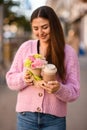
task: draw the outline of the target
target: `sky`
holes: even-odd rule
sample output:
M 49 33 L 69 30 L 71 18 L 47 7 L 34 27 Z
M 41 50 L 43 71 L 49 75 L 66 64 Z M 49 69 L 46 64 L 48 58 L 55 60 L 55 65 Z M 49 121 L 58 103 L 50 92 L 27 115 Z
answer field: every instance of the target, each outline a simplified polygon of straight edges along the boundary
M 45 4 L 46 0 L 30 0 L 33 10 L 38 7 Z
M 15 2 L 20 1 L 21 3 L 21 4 L 20 8 L 16 7 L 14 7 L 12 8 L 13 12 L 18 12 L 18 15 L 22 15 L 22 14 L 26 16 L 26 18 L 29 18 L 33 10 L 34 10 L 38 7 L 44 5 L 45 5 L 46 0 L 12 0 Z

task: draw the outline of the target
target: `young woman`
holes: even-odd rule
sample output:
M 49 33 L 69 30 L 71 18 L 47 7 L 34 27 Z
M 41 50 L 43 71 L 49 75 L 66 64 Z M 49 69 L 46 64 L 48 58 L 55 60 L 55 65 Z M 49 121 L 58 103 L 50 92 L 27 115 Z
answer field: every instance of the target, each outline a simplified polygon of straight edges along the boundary
M 38 8 L 32 13 L 31 18 L 31 22 L 32 30 L 34 34 L 37 38 L 37 40 L 30 40 L 23 43 L 18 50 L 16 54 L 10 69 L 7 73 L 6 76 L 7 83 L 9 88 L 13 90 L 17 90 L 18 91 L 18 95 L 16 108 L 17 116 L 17 130 L 66 130 L 66 123 L 67 107 L 67 103 L 70 102 L 74 101 L 79 97 L 80 89 L 80 83 L 79 64 L 78 57 L 73 48 L 66 44 L 65 43 L 63 31 L 59 20 L 56 14 L 52 8 L 47 6 L 43 6 Z M 31 75 L 26 72 L 28 71 L 24 71 L 24 67 L 23 65 L 25 60 L 28 56 L 32 54 L 35 54 L 38 53 L 45 57 L 48 62 L 54 64 L 57 68 L 57 73 L 55 81 L 50 81 L 46 84 L 44 80 L 38 81 L 37 80 L 37 85 L 32 77 L 31 79 Z

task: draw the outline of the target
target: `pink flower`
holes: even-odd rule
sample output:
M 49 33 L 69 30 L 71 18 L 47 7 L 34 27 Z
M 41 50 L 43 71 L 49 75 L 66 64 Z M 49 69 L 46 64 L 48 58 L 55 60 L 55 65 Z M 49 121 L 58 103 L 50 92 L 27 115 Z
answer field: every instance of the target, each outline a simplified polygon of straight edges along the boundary
M 47 65 L 47 62 L 44 57 L 41 57 L 43 56 L 39 54 L 35 54 L 33 55 L 27 56 L 29 57 L 25 60 L 24 65 L 25 67 L 29 67 L 33 69 L 38 68 L 42 68 L 46 63 Z
M 35 60 L 35 57 L 32 55 L 27 58 L 32 62 L 36 61 Z
M 29 57 L 25 60 L 24 64 L 24 68 L 25 66 L 28 70 L 29 67 L 29 72 L 33 77 L 34 79 L 38 81 L 41 80 L 41 70 L 47 63 L 47 62 L 43 56 L 39 54 L 35 54 L 33 55 L 27 56 Z
M 32 63 L 31 67 L 32 69 L 37 68 L 42 68 L 46 63 L 46 61 L 44 60 L 42 60 L 38 58 L 39 59 L 37 59 Z

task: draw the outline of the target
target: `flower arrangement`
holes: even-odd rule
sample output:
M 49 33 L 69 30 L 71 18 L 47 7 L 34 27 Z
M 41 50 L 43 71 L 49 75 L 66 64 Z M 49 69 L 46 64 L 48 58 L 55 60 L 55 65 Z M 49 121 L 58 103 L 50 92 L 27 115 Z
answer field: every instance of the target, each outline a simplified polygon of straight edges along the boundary
M 47 62 L 43 56 L 39 54 L 35 54 L 28 56 L 29 57 L 25 60 L 24 64 L 24 67 L 28 70 L 30 75 L 32 75 L 35 80 L 38 81 L 36 80 L 41 80 L 41 71 L 43 67 L 47 64 Z

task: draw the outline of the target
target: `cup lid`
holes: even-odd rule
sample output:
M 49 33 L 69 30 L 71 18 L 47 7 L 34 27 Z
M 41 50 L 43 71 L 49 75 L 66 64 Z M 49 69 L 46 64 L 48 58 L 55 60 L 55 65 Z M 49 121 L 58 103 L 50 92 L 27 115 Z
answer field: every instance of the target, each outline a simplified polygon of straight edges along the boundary
M 45 66 L 43 70 L 44 72 L 49 73 L 56 73 L 57 71 L 57 69 L 55 65 L 53 64 L 49 64 L 45 65 Z

